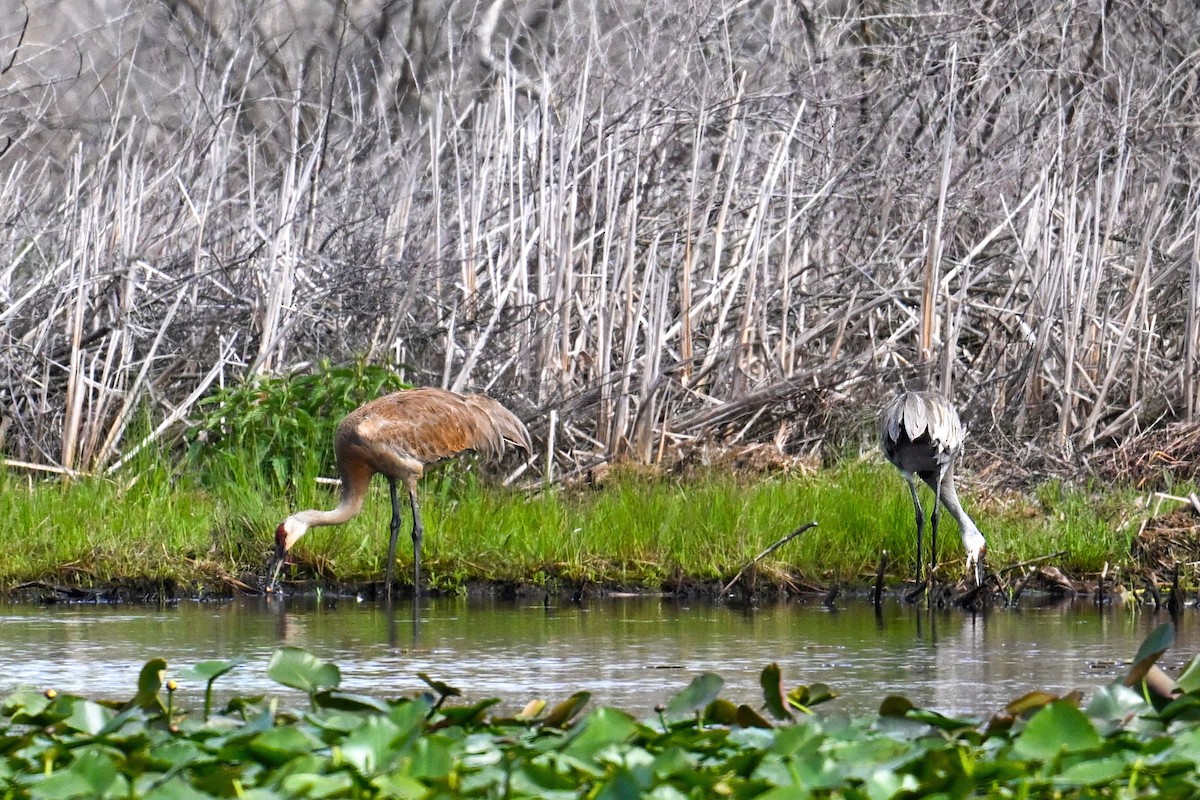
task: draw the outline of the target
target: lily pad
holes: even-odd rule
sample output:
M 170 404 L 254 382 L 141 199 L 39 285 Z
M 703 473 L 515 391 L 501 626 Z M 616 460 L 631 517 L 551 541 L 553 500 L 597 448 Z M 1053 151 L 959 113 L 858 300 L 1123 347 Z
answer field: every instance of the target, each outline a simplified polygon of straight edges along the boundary
M 667 704 L 666 713 L 670 715 L 678 715 L 691 713 L 704 708 L 717 698 L 725 680 L 715 673 L 705 672 L 695 677 L 685 689 L 679 693 Z
M 1053 761 L 1059 754 L 1077 752 L 1098 748 L 1101 743 L 1101 738 L 1094 725 L 1082 711 L 1067 702 L 1058 701 L 1050 704 L 1035 714 L 1015 740 L 1013 749 L 1016 754 L 1025 758 L 1042 761 Z
M 336 688 L 340 683 L 340 670 L 336 665 L 322 660 L 302 648 L 287 646 L 275 651 L 268 662 L 267 675 L 273 680 L 283 685 L 303 691 L 312 696 L 320 690 Z

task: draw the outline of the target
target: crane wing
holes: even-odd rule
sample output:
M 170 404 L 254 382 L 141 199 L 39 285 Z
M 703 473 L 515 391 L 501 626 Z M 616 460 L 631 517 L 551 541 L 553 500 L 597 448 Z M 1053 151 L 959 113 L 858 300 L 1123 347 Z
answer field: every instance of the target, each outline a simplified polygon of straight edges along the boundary
M 433 388 L 397 391 L 369 402 L 350 414 L 339 427 L 338 436 L 348 445 L 373 462 L 376 470 L 390 474 L 395 471 L 387 467 L 387 462 L 406 462 L 412 465 L 409 469 L 451 457 L 468 450 L 476 450 L 489 457 L 498 457 L 509 444 L 531 451 L 529 435 L 523 424 L 497 401 L 482 395 L 464 395 Z

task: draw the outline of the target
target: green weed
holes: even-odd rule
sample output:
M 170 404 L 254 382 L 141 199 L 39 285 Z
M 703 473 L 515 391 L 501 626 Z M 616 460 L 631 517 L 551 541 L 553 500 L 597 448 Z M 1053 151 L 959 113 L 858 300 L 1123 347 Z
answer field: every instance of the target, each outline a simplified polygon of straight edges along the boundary
M 851 458 L 813 474 L 738 475 L 714 471 L 680 479 L 619 472 L 600 488 L 508 490 L 478 476 L 477 463 L 468 457 L 434 468 L 421 484 L 426 570 L 434 589 L 457 590 L 473 582 L 588 583 L 654 589 L 684 581 L 723 582 L 803 522 L 819 524 L 772 553 L 759 566 L 760 580 L 778 583 L 867 582 L 883 550 L 890 554 L 892 579 L 909 579 L 915 571 L 915 527 L 907 487 L 891 467 L 876 460 Z M 87 585 L 134 576 L 172 578 L 188 584 L 223 574 L 255 576 L 270 551 L 274 526 L 300 508 L 334 506 L 338 489 L 315 481 L 316 453 L 303 471 L 289 467 L 286 491 L 268 469 L 253 470 L 248 455 L 231 451 L 216 469 L 197 475 L 187 469 L 171 472 L 167 455 L 147 453 L 118 478 L 35 482 L 0 473 L 0 580 L 11 583 L 41 578 Z M 1142 515 L 1135 491 L 1115 489 L 1097 495 L 1093 487 L 1047 484 L 1029 495 L 986 495 L 966 483 L 960 494 L 989 541 L 989 565 L 993 568 L 1061 552 L 1052 563 L 1072 575 L 1096 574 L 1105 566 L 1131 566 L 1130 543 Z M 391 510 L 385 480 L 375 479 L 362 514 L 342 526 L 315 529 L 294 548 L 290 577 L 343 582 L 377 581 L 383 575 Z M 938 558 L 947 577 L 961 576 L 963 556 L 955 522 L 943 514 Z M 410 514 L 403 497 L 403 525 L 396 572 L 403 579 L 411 565 Z M 214 479 L 234 464 L 225 481 Z
M 188 437 L 188 465 L 202 484 L 213 488 L 229 482 L 279 491 L 293 491 L 319 474 L 333 474 L 332 437 L 338 421 L 359 405 L 389 392 L 407 387 L 393 369 L 359 360 L 342 366 L 323 361 L 309 372 L 284 376 L 260 376 L 216 392 L 199 402 L 199 421 Z

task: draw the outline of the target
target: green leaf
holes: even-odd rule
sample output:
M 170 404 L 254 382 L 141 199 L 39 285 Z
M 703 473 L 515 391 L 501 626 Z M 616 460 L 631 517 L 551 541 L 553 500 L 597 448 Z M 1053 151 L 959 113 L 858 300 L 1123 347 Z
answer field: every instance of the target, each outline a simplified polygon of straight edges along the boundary
M 916 707 L 908 698 L 897 695 L 890 695 L 883 700 L 878 711 L 878 715 L 882 717 L 904 717 L 907 713 Z
M 1183 695 L 1167 703 L 1158 713 L 1159 718 L 1166 721 L 1171 721 L 1179 719 L 1193 721 L 1200 719 L 1200 698 L 1189 695 Z
M 1039 710 L 1060 699 L 1060 696 L 1044 691 L 1036 690 L 1027 693 L 1007 704 L 1005 710 L 1012 716 L 1028 716 L 1029 712 Z
M 322 746 L 320 741 L 299 727 L 290 726 L 273 728 L 254 737 L 249 743 L 250 750 L 255 756 L 269 764 L 278 766 L 298 756 L 312 751 Z
M 318 712 L 308 715 L 307 720 L 324 732 L 333 732 L 337 735 L 344 736 L 364 724 L 369 715 L 338 710 L 333 710 L 322 708 Z
M 1058 701 L 1047 706 L 1033 716 L 1014 743 L 1013 750 L 1022 757 L 1042 761 L 1051 761 L 1061 753 L 1071 753 L 1098 748 L 1102 741 L 1096 729 L 1084 713 L 1070 703 Z
M 336 688 L 340 683 L 340 670 L 336 665 L 322 660 L 302 648 L 287 645 L 275 651 L 268 662 L 267 673 L 271 679 L 283 685 L 306 692 L 310 696 L 322 689 Z
M 724 679 L 715 673 L 705 672 L 695 677 L 685 689 L 679 693 L 667 704 L 666 713 L 670 715 L 678 715 L 690 713 L 705 707 L 717 698 L 724 684 Z
M 510 789 L 512 797 L 534 797 L 561 798 L 565 800 L 575 800 L 579 795 L 578 782 L 570 776 L 561 773 L 544 760 L 520 764 L 513 772 Z
M 1195 656 L 1188 664 L 1178 679 L 1177 684 L 1179 688 L 1183 693 L 1188 694 L 1195 692 L 1200 691 L 1200 656 Z
M 363 776 L 368 777 L 388 769 L 397 755 L 392 745 L 401 735 L 400 729 L 386 717 L 371 716 L 345 738 L 341 746 L 342 756 L 358 770 Z
M 182 778 L 175 775 L 164 783 L 157 785 L 150 791 L 142 795 L 143 800 L 213 800 L 214 795 L 199 791 Z
M 288 468 L 289 461 L 281 457 L 272 457 L 269 462 L 276 481 L 276 486 L 286 486 L 287 482 Z
M 680 775 L 696 771 L 699 759 L 681 747 L 670 747 L 664 751 L 655 755 L 652 765 L 653 774 L 660 779 L 674 775 Z
M 246 661 L 245 655 L 228 660 L 208 660 L 199 662 L 183 672 L 181 677 L 195 678 L 210 682 L 232 670 Z
M 438 694 L 440 698 L 457 697 L 462 695 L 461 690 L 443 682 L 430 678 L 425 672 L 418 672 L 417 676 Z
M 1134 662 L 1124 682 L 1126 686 L 1136 686 L 1140 684 L 1151 667 L 1173 643 L 1175 632 L 1173 623 L 1165 622 L 1156 627 L 1144 640 L 1135 655 Z
M 1141 694 L 1134 690 L 1119 683 L 1114 683 L 1100 688 L 1094 693 L 1086 708 L 1086 713 L 1094 722 L 1107 724 L 1109 732 L 1118 729 L 1139 715 L 1152 711 Z
M 589 758 L 591 754 L 605 745 L 626 741 L 636 733 L 640 727 L 634 719 L 623 711 L 605 706 L 594 710 L 580 721 L 563 752 L 583 758 Z
M 320 691 L 315 696 L 315 702 L 319 708 L 335 710 L 352 711 L 376 711 L 387 715 L 391 710 L 390 704 L 383 700 L 365 695 L 335 691 Z
M 1079 762 L 1070 766 L 1053 778 L 1054 785 L 1075 787 L 1109 785 L 1123 777 L 1127 767 L 1127 762 L 1125 758 L 1117 755 Z
M 207 721 L 210 717 L 212 702 L 212 692 L 214 681 L 245 661 L 245 656 L 239 656 L 233 659 L 222 661 L 217 660 L 201 661 L 184 673 L 199 678 L 206 683 L 203 719 Z
M 926 709 L 914 709 L 906 715 L 908 719 L 919 721 L 936 728 L 944 730 L 957 730 L 974 727 L 975 721 L 948 717 L 937 712 Z
M 792 705 L 803 709 L 807 712 L 811 707 L 837 698 L 839 694 L 824 683 L 815 683 L 808 686 L 799 686 L 788 692 L 787 698 Z
M 154 765 L 157 769 L 165 771 L 173 767 L 179 767 L 186 766 L 192 769 L 198 764 L 215 762 L 215 756 L 201 746 L 199 742 L 181 739 L 171 739 L 151 748 L 147 754 L 147 763 Z
M 750 706 L 744 704 L 737 707 L 736 712 L 736 723 L 740 726 L 746 728 L 771 728 L 774 726 Z
M 422 737 L 414 742 L 408 753 L 410 774 L 415 777 L 442 780 L 455 768 L 455 758 L 447 744 L 443 741 L 434 737 Z
M 595 796 L 597 800 L 623 800 L 640 797 L 644 787 L 640 785 L 633 773 L 627 769 L 618 769 L 607 781 L 602 784 L 600 790 Z
M 135 706 L 156 713 L 165 713 L 166 709 L 158 695 L 162 687 L 163 679 L 168 662 L 161 658 L 156 658 L 146 662 L 139 675 L 137 692 L 130 702 L 130 706 Z
M 553 707 L 542 723 L 546 727 L 561 728 L 581 710 L 590 699 L 591 693 L 584 691 L 580 691 Z
M 388 713 L 388 717 L 397 727 L 403 736 L 415 735 L 423 729 L 432 706 L 422 699 L 415 700 L 398 702 Z
M 108 709 L 94 702 L 75 697 L 62 698 L 71 708 L 70 713 L 64 721 L 65 725 L 74 730 L 94 736 L 103 731 L 115 715 Z
M 68 768 L 56 772 L 35 785 L 33 796 L 53 799 L 78 797 L 95 798 L 104 797 L 118 780 L 118 772 L 112 757 L 97 749 L 89 749 L 77 754 Z
M 819 748 L 823 735 L 812 726 L 808 725 L 793 725 L 780 729 L 773 739 L 763 742 L 760 746 L 769 748 L 771 752 L 786 757 L 791 756 L 802 749 L 813 753 Z
M 282 782 L 282 788 L 288 797 L 319 798 L 341 796 L 346 796 L 347 792 L 353 788 L 353 783 L 350 775 L 343 773 L 327 775 L 307 773 L 288 775 Z
M 129 707 L 109 719 L 104 728 L 99 731 L 97 735 L 102 736 L 115 732 L 119 730 L 132 720 L 139 715 L 140 711 L 135 707 Z
M 792 719 L 794 715 L 788 710 L 785 700 L 785 694 L 782 684 L 782 676 L 781 671 L 777 663 L 772 663 L 762 670 L 760 674 L 760 685 L 763 691 L 764 701 L 766 708 L 776 719 L 783 720 Z
M 376 777 L 372 780 L 371 785 L 380 791 L 379 797 L 400 798 L 424 798 L 430 794 L 429 788 L 422 782 L 411 776 L 393 772 L 393 773 Z
M 863 787 L 869 800 L 883 800 L 908 794 L 917 793 L 920 787 L 918 780 L 911 774 L 900 774 L 891 770 L 879 769 L 871 772 L 864 782 Z
M 704 717 L 708 722 L 724 725 L 731 725 L 738 724 L 738 705 L 724 698 L 717 698 L 705 708 Z
M 441 713 L 452 723 L 464 726 L 478 724 L 483 720 L 485 711 L 501 702 L 500 698 L 487 698 L 468 706 L 459 706 L 443 709 Z
M 42 692 L 20 690 L 6 697 L 1 710 L 4 715 L 12 717 L 12 722 L 23 724 L 30 723 L 42 714 L 50 704 L 50 699 Z

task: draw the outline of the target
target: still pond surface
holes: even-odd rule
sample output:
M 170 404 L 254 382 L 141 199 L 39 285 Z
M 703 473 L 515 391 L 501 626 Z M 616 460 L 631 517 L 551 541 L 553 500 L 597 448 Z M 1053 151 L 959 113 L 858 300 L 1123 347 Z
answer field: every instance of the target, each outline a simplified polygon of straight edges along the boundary
M 0 605 L 0 692 L 24 686 L 116 699 L 132 697 L 140 667 L 152 657 L 166 658 L 169 677 L 179 678 L 182 707 L 195 709 L 204 685 L 180 675 L 197 661 L 245 656 L 249 660 L 215 684 L 225 694 L 272 694 L 295 706 L 302 696 L 266 678 L 269 655 L 281 645 L 302 646 L 341 667 L 343 690 L 393 697 L 424 689 L 419 672 L 461 688 L 468 700 L 500 696 L 511 709 L 537 697 L 555 703 L 582 689 L 593 693 L 592 704 L 615 705 L 638 716 L 648 716 L 702 671 L 717 671 L 725 680 L 724 698 L 759 706 L 758 673 L 772 661 L 781 665 L 785 687 L 823 681 L 841 694 L 821 711 L 872 715 L 886 694 L 904 694 L 919 705 L 946 713 L 982 718 L 1031 689 L 1091 691 L 1123 675 L 1141 640 L 1168 615 L 1143 609 L 1117 608 L 1098 610 L 1090 603 L 994 610 L 978 615 L 889 603 L 878 618 L 865 602 L 834 610 L 796 601 L 752 609 L 698 601 L 640 597 L 557 605 L 454 598 L 424 600 L 414 616 L 412 603 L 381 604 L 343 599 L 254 598 L 224 603 L 181 603 L 170 608 Z M 1198 611 L 1184 611 L 1174 647 L 1160 663 L 1174 675 L 1200 648 Z

